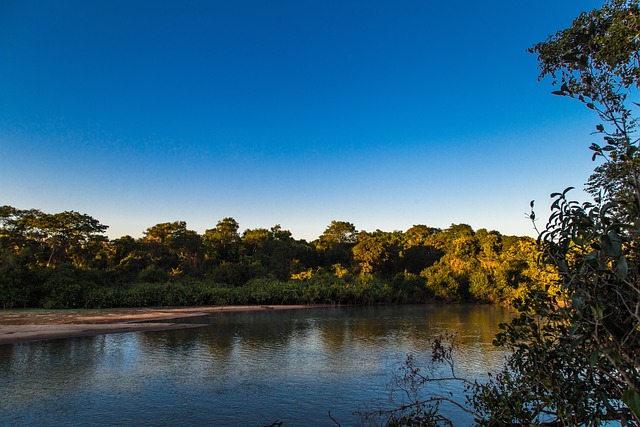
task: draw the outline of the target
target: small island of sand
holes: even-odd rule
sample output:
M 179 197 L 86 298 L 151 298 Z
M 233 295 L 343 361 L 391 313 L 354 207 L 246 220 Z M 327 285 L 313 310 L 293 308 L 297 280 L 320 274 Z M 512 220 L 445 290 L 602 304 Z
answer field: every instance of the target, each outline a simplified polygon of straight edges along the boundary
M 164 322 L 169 320 L 208 315 L 213 313 L 239 311 L 251 311 L 280 310 L 319 307 L 314 306 L 288 305 L 286 306 L 221 306 L 187 307 L 133 308 L 90 310 L 0 310 L 0 345 L 49 340 L 56 339 L 117 333 L 194 328 L 205 326 L 200 324 L 173 322 Z M 162 323 L 152 322 L 161 319 Z

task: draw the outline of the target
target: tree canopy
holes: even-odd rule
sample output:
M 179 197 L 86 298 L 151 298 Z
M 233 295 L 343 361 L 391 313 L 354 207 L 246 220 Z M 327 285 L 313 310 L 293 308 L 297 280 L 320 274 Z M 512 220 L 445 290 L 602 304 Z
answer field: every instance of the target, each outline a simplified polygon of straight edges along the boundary
M 268 228 L 248 229 L 241 233 L 239 222 L 228 216 L 202 234 L 188 228 L 185 221 L 164 222 L 148 227 L 139 240 L 126 235 L 109 241 L 103 234 L 107 227 L 88 215 L 71 212 L 51 214 L 5 206 L 0 209 L 0 307 L 101 307 L 174 303 L 179 305 L 209 303 L 252 303 L 270 300 L 294 303 L 415 303 L 436 300 L 489 302 L 507 304 L 528 289 L 541 288 L 550 278 L 538 272 L 535 261 L 537 250 L 532 239 L 527 237 L 503 236 L 498 232 L 481 229 L 476 232 L 467 224 L 453 224 L 445 230 L 417 224 L 406 231 L 358 231 L 353 223 L 333 220 L 316 242 L 293 239 L 291 232 L 278 225 Z M 261 297 L 252 296 L 259 287 Z M 140 297 L 139 292 L 150 292 Z

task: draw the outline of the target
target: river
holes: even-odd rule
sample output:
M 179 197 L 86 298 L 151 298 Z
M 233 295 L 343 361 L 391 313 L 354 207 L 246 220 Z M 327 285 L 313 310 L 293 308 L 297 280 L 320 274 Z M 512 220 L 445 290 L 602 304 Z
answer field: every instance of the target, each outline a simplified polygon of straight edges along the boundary
M 343 426 L 357 425 L 360 419 L 354 412 L 388 405 L 389 384 L 409 354 L 415 354 L 419 361 L 430 354 L 430 340 L 440 333 L 455 333 L 459 342 L 456 351 L 456 366 L 460 376 L 480 378 L 500 366 L 505 354 L 491 345 L 499 323 L 509 320 L 511 314 L 508 310 L 488 305 L 422 305 L 383 307 L 345 307 L 253 312 L 229 312 L 194 318 L 187 321 L 208 324 L 202 328 L 155 332 L 128 333 L 0 346 L 0 426 L 128 426 L 264 426 L 279 422 L 284 426 L 336 426 L 331 416 Z M 451 408 L 445 408 L 458 425 L 470 423 L 469 418 Z M 452 387 L 453 396 L 460 397 L 461 389 Z

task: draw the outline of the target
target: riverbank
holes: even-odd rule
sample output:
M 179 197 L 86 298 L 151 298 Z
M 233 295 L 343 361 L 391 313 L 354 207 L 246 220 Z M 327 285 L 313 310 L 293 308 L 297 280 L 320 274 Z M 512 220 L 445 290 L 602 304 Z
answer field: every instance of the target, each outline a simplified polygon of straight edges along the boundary
M 153 323 L 154 319 L 164 321 L 189 317 L 202 316 L 221 312 L 283 310 L 326 307 L 322 305 L 307 306 L 303 305 L 262 305 L 260 306 L 225 306 L 137 308 L 113 309 L 65 310 L 0 310 L 0 345 L 97 335 L 116 333 L 169 330 L 199 327 L 204 326 L 199 324 L 169 323 Z

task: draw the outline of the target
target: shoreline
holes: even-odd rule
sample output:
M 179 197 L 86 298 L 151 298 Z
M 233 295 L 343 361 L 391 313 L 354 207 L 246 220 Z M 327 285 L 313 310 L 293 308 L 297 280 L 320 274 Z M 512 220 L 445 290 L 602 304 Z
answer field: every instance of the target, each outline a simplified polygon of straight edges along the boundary
M 126 308 L 104 309 L 56 310 L 29 309 L 21 310 L 0 310 L 0 345 L 4 345 L 107 334 L 194 328 L 206 326 L 201 324 L 167 323 L 153 323 L 154 320 L 169 320 L 201 316 L 225 312 L 287 310 L 330 307 L 330 305 L 261 305 L 257 306 L 218 306 L 182 307 Z

